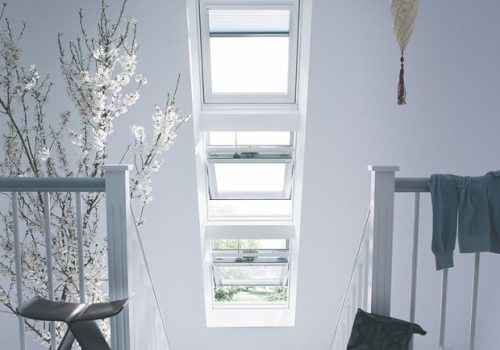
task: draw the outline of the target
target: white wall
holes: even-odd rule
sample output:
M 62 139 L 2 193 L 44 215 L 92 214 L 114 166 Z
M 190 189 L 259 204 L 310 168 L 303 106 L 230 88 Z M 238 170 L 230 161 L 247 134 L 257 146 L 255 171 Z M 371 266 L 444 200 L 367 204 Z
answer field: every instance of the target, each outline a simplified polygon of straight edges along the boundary
M 498 133 L 500 129 L 499 85 L 500 77 L 499 2 L 495 0 L 422 2 L 413 39 L 406 54 L 408 106 L 396 106 L 396 88 L 400 55 L 392 33 L 388 1 L 358 0 L 314 0 L 309 106 L 304 187 L 301 253 L 296 328 L 208 329 L 204 324 L 192 125 L 185 126 L 165 160 L 165 167 L 154 180 L 155 199 L 149 209 L 148 222 L 143 234 L 174 350 L 256 349 L 327 350 L 368 204 L 369 184 L 368 164 L 401 165 L 401 176 L 427 176 L 434 172 L 480 175 L 491 169 L 498 169 Z M 140 102 L 126 117 L 130 123 L 147 122 L 154 103 L 162 103 L 164 93 L 173 87 L 177 72 L 183 73 L 178 102 L 184 111 L 190 111 L 188 51 L 185 4 L 182 0 L 129 0 L 128 13 L 139 21 L 139 69 L 150 79 Z M 29 0 L 8 0 L 8 14 L 12 21 L 28 20 L 28 32 L 24 42 L 26 63 L 38 63 L 41 71 L 49 72 L 57 82 L 51 102 L 51 119 L 70 106 L 58 71 L 56 33 L 62 30 L 67 38 L 75 37 L 78 7 L 82 6 L 95 21 L 99 1 Z M 500 339 L 494 325 L 500 321 L 496 266 L 500 263 L 499 257 L 491 255 L 484 260 L 481 289 L 482 298 L 493 303 L 493 307 L 482 303 L 479 312 L 481 320 L 478 349 L 500 348 Z M 432 285 L 440 278 L 433 270 L 430 252 L 430 220 L 422 220 L 421 259 L 423 263 L 417 319 L 427 330 L 437 324 L 436 302 L 427 300 L 430 295 L 437 297 L 440 291 Z M 451 312 L 450 341 L 459 349 L 465 349 L 466 335 L 458 326 L 466 326 L 468 306 L 459 301 Z M 407 317 L 401 285 L 407 283 L 406 262 L 395 267 L 395 316 Z M 403 235 L 409 236 L 410 210 L 405 210 L 404 219 L 396 222 L 397 258 L 408 259 L 400 247 L 408 244 Z M 452 271 L 451 288 L 469 296 L 469 275 Z M 114 144 L 123 146 L 129 135 L 127 121 L 111 136 Z M 423 348 L 431 348 L 437 338 L 435 332 L 419 342 Z M 470 272 L 468 263 L 473 259 L 467 255 L 456 262 Z M 411 199 L 398 199 L 397 203 L 408 209 Z M 0 315 L 3 324 L 9 316 Z M 423 212 L 430 212 L 426 203 Z M 120 146 L 113 149 L 116 156 Z

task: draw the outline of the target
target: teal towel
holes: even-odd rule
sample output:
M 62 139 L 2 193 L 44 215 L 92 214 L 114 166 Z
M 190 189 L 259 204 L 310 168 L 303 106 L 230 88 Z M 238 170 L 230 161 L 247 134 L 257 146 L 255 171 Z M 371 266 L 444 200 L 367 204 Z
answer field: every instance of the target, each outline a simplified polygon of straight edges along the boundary
M 500 253 L 500 171 L 495 171 L 479 177 L 463 177 L 452 175 L 442 175 L 436 174 L 431 176 L 429 183 L 433 209 L 433 223 L 432 250 L 436 259 L 436 269 L 440 270 L 446 268 L 453 267 L 453 252 L 455 247 L 457 234 L 457 217 L 458 219 L 458 237 L 460 252 L 464 253 L 481 252 L 489 252 Z
M 434 253 L 436 261 L 436 269 L 439 270 L 446 268 L 453 267 L 453 252 L 456 242 L 457 220 L 459 197 L 458 184 L 460 180 L 458 176 L 435 174 L 430 177 L 429 186 L 432 200 L 433 220 L 432 251 Z
M 500 253 L 500 238 L 499 234 L 500 212 L 500 172 L 489 172 L 488 174 L 478 177 L 464 177 L 462 183 L 460 190 L 459 215 L 459 221 L 458 236 L 460 252 L 466 253 L 479 252 L 491 252 Z

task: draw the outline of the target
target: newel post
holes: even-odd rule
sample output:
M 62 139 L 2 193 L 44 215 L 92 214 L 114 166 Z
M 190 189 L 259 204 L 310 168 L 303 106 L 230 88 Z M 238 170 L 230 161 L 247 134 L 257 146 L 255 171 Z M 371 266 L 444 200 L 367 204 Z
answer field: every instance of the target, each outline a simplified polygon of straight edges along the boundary
M 368 166 L 371 173 L 370 229 L 372 233 L 373 246 L 372 282 L 371 305 L 371 312 L 383 315 L 390 316 L 391 292 L 392 257 L 393 235 L 394 201 L 395 183 L 395 174 L 399 167 L 393 166 Z
M 130 297 L 129 292 L 127 249 L 128 246 L 127 241 L 128 237 L 127 228 L 130 217 L 130 201 L 129 178 L 129 171 L 132 167 L 129 165 L 107 165 L 102 168 L 105 173 L 106 203 L 106 211 L 108 254 L 108 264 L 109 296 L 111 300 L 115 300 Z M 111 319 L 111 349 L 130 350 L 129 313 L 128 306 L 121 313 Z

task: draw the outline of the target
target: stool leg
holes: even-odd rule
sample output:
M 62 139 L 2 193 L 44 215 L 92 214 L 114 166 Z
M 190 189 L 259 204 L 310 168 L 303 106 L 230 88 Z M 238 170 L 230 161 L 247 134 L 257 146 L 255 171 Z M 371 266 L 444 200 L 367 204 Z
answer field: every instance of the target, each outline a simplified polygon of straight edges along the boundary
M 67 330 L 58 348 L 58 350 L 71 350 L 74 341 L 74 337 L 72 333 L 71 332 L 69 325 L 68 326 Z
M 100 330 L 96 321 L 77 321 L 70 324 L 71 331 L 83 350 L 111 350 Z

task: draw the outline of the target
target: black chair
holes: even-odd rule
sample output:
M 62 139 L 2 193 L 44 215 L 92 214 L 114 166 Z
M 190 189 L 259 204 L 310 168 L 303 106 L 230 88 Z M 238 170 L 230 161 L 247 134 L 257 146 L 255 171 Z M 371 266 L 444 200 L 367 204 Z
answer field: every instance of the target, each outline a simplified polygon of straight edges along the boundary
M 18 315 L 32 319 L 44 321 L 56 321 L 65 322 L 68 327 L 66 332 L 57 350 L 71 350 L 75 338 L 83 350 L 111 350 L 99 328 L 96 320 L 108 318 L 114 316 L 120 312 L 128 301 L 128 298 L 110 302 L 90 304 L 70 303 L 51 301 L 45 299 L 39 296 L 36 296 L 17 308 Z

